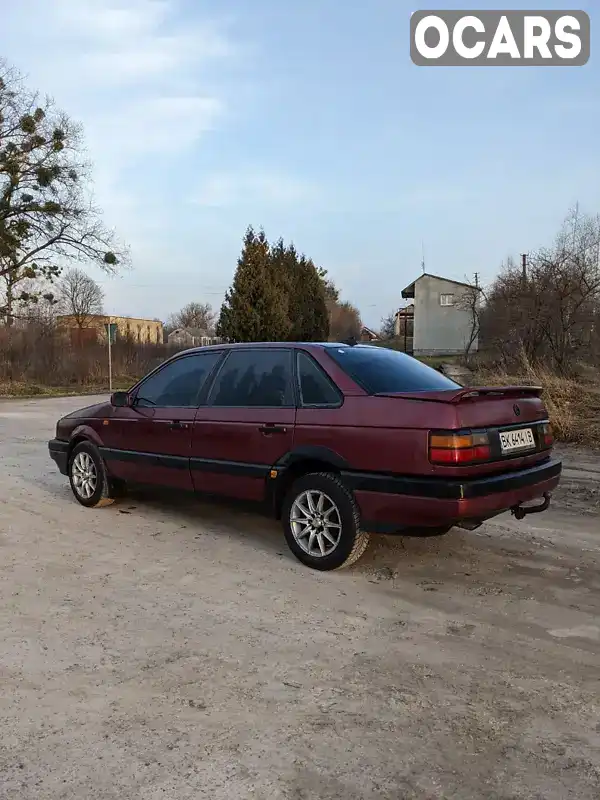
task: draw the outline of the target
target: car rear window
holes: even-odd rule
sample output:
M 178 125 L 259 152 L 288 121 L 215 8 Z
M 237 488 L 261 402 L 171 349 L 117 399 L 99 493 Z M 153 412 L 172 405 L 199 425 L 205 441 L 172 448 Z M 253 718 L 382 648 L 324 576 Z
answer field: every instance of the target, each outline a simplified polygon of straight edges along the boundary
M 457 384 L 436 370 L 404 353 L 381 347 L 367 347 L 358 345 L 327 348 L 327 353 L 348 375 L 370 394 L 405 392 L 445 391 L 460 388 Z

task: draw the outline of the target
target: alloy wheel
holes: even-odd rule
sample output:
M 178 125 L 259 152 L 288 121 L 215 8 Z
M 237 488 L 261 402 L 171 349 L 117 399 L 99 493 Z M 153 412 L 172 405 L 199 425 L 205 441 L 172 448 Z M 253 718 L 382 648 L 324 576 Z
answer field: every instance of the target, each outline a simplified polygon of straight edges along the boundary
M 73 486 L 78 495 L 88 501 L 93 495 L 97 488 L 98 482 L 98 475 L 96 466 L 92 457 L 87 452 L 83 451 L 76 454 L 73 460 L 71 470 L 71 474 Z
M 291 532 L 297 544 L 304 552 L 313 557 L 320 558 L 330 555 L 338 546 L 342 532 L 342 526 L 340 512 L 334 501 L 326 494 L 319 490 L 307 490 L 298 495 L 291 506 L 290 515 Z

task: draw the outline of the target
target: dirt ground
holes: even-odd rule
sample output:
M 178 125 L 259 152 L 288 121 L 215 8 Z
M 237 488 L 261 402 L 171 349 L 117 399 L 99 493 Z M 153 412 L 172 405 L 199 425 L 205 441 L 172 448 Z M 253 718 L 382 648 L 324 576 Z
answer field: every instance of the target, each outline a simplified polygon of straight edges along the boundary
M 57 417 L 85 403 L 70 399 L 0 402 L 0 799 L 5 800 L 185 800 L 189 798 L 283 800 L 362 800 L 411 798 L 597 800 L 600 791 L 600 455 L 567 450 L 565 478 L 549 512 L 519 523 L 505 516 L 473 533 L 457 531 L 438 539 L 378 539 L 364 560 L 351 570 L 323 575 L 304 568 L 289 555 L 276 522 L 214 504 L 132 498 L 104 510 L 80 508 L 46 452 Z

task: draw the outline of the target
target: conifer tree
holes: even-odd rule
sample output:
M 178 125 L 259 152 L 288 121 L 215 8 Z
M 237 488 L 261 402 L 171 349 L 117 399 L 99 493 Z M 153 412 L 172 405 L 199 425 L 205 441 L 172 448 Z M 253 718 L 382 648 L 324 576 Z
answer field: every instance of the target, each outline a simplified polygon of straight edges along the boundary
M 267 341 L 278 341 L 285 340 L 289 326 L 285 305 L 285 299 L 273 278 L 269 244 L 263 230 L 257 234 L 250 226 L 245 235 L 243 248 L 238 263 L 233 282 L 225 297 L 217 327 L 217 335 L 238 342 Z
M 289 311 L 292 322 L 295 341 L 327 341 L 329 330 L 328 313 L 324 285 L 312 260 L 302 255 L 298 257 L 294 250 L 293 257 L 290 252 L 290 266 L 293 277 L 291 282 L 293 289 L 290 296 Z

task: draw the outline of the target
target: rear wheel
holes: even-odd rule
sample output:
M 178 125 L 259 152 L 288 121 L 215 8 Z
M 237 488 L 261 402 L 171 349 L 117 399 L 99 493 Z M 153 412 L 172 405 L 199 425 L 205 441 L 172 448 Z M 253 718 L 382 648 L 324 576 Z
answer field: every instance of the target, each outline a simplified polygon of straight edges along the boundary
M 318 570 L 331 570 L 350 565 L 358 560 L 364 553 L 369 543 L 369 533 L 360 530 L 358 509 L 352 494 L 335 474 L 327 473 L 311 473 L 296 480 L 285 497 L 282 512 L 282 520 L 285 537 L 290 550 L 304 564 Z
M 70 456 L 68 464 L 68 475 L 73 493 L 78 502 L 87 507 L 100 507 L 112 504 L 114 501 L 112 496 L 104 462 L 97 448 L 90 442 L 86 441 L 76 445 Z

